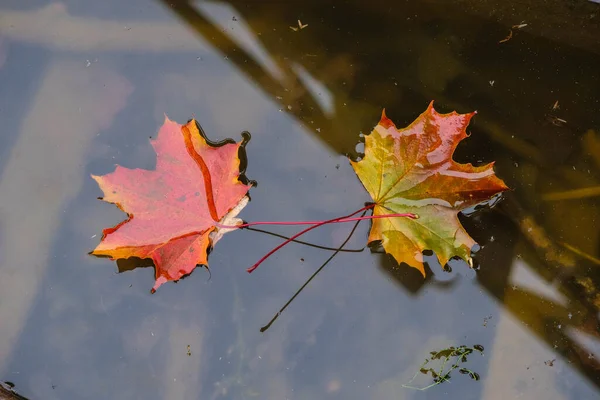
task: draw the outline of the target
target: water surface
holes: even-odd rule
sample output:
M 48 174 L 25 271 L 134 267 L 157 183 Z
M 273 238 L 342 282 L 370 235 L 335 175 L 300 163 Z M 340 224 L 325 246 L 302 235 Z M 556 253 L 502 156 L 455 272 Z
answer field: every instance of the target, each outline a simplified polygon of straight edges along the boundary
M 383 7 L 352 1 L 329 7 L 317 1 L 283 3 L 136 1 L 4 2 L 0 11 L 0 216 L 0 380 L 13 382 L 21 394 L 34 399 L 406 399 L 593 398 L 598 397 L 600 344 L 598 339 L 599 279 L 598 183 L 600 179 L 600 5 L 583 1 L 561 4 L 483 4 L 464 0 L 451 7 L 435 1 L 409 1 Z M 282 239 L 246 230 L 227 235 L 210 254 L 212 278 L 201 268 L 179 283 L 168 283 L 152 296 L 153 273 L 150 267 L 117 274 L 116 262 L 86 255 L 98 243 L 102 229 L 120 222 L 126 216 L 115 207 L 95 199 L 103 194 L 89 175 L 111 173 L 116 165 L 152 169 L 156 160 L 148 138 L 155 135 L 166 114 L 181 123 L 195 116 L 212 139 L 239 138 L 240 131 L 250 130 L 247 176 L 259 182 L 251 191 L 252 200 L 241 216 L 248 221 L 329 219 L 352 212 L 370 200 L 350 166 L 346 154 L 355 155 L 360 133 L 369 133 L 384 109 L 399 127 L 411 123 L 433 99 L 438 111 L 478 112 L 454 159 L 479 165 L 496 160 L 496 172 L 512 189 L 497 207 L 460 218 L 481 247 L 476 256 L 477 271 L 457 260 L 446 273 L 432 260 L 427 278 L 379 252 L 339 253 L 265 333 L 258 331 L 331 253 L 299 244 L 285 247 L 250 276 L 245 270 Z M 483 345 L 485 356 L 471 355 L 467 366 L 482 376 L 477 382 L 455 372 L 451 381 L 420 392 L 404 387 L 430 352 L 452 345 Z M 352 226 L 341 224 L 316 229 L 304 239 L 335 248 L 346 238 Z M 347 247 L 364 248 L 369 226 L 362 223 Z M 432 380 L 422 375 L 414 384 L 425 387 Z M 276 229 L 289 236 L 295 229 Z

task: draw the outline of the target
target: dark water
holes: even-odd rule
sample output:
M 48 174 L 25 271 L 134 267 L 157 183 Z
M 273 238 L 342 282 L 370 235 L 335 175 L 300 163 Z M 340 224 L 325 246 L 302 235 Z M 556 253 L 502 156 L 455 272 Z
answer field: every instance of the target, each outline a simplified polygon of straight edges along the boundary
M 0 14 L 0 380 L 13 382 L 21 394 L 34 399 L 397 399 L 412 398 L 487 399 L 514 398 L 589 399 L 598 397 L 600 380 L 598 318 L 600 299 L 598 204 L 600 173 L 600 6 L 588 1 L 515 3 L 458 1 L 453 8 L 438 2 L 409 1 L 385 6 L 356 1 L 324 6 L 321 2 L 184 3 L 183 1 L 69 1 L 62 3 L 3 1 Z M 248 130 L 254 135 L 248 147 L 248 177 L 259 182 L 241 216 L 248 221 L 328 219 L 354 211 L 370 200 L 344 156 L 354 152 L 361 132 L 369 133 L 384 107 L 399 127 L 409 124 L 434 99 L 438 111 L 478 112 L 470 127 L 471 136 L 460 145 L 455 160 L 480 164 L 496 160 L 496 172 L 513 189 L 497 207 L 461 219 L 482 248 L 476 255 L 477 271 L 455 261 L 449 273 L 432 263 L 427 279 L 383 254 L 341 253 L 328 265 L 264 334 L 258 331 L 331 253 L 302 245 L 287 246 L 250 275 L 244 271 L 281 240 L 247 230 L 227 235 L 210 255 L 212 280 L 204 269 L 177 283 L 168 283 L 152 296 L 153 272 L 147 267 L 117 275 L 115 262 L 86 255 L 97 245 L 101 231 L 125 218 L 115 207 L 95 199 L 102 194 L 89 174 L 106 174 L 117 164 L 132 168 L 153 168 L 156 160 L 148 139 L 155 134 L 165 115 L 182 123 L 195 116 L 214 141 Z M 453 346 L 482 344 L 485 355 L 472 354 L 465 366 L 482 376 L 477 382 L 455 371 L 450 381 L 421 392 L 404 387 L 430 352 Z M 339 246 L 352 227 L 346 223 L 314 230 L 305 240 L 328 246 Z M 363 222 L 347 247 L 363 248 L 369 227 Z M 422 387 L 433 381 L 422 375 L 411 384 Z M 499 44 L 516 24 L 511 40 Z M 294 32 L 299 20 L 308 27 Z M 295 229 L 277 229 L 288 236 Z

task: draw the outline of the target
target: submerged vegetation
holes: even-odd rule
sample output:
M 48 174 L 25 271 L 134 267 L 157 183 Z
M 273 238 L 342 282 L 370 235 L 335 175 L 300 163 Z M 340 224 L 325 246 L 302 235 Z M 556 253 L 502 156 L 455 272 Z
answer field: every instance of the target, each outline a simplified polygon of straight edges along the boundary
M 425 390 L 445 382 L 450 382 L 451 373 L 457 369 L 460 374 L 467 375 L 472 379 L 476 381 L 480 379 L 480 375 L 472 370 L 464 366 L 468 361 L 467 357 L 475 352 L 483 355 L 484 348 L 480 345 L 475 345 L 471 347 L 464 345 L 456 347 L 452 346 L 441 350 L 430 352 L 430 357 L 425 360 L 411 380 L 402 386 L 406 388 L 421 390 Z M 419 374 L 428 375 L 434 380 L 431 384 L 421 387 L 417 387 L 411 384 Z

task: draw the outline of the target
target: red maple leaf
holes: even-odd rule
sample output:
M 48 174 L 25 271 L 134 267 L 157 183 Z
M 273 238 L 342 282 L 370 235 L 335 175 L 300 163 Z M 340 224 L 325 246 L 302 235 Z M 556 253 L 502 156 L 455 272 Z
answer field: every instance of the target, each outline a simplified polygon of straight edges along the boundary
M 104 201 L 113 203 L 130 217 L 112 228 L 104 230 L 101 242 L 91 254 L 116 259 L 135 257 L 153 259 L 156 279 L 152 292 L 165 282 L 177 280 L 193 271 L 197 265 L 208 265 L 208 251 L 228 229 L 219 228 L 218 225 L 239 225 L 242 221 L 234 218 L 248 202 L 247 194 L 252 184 L 246 180 L 243 174 L 240 158 L 245 159 L 244 147 L 249 135 L 239 142 L 229 140 L 216 144 L 210 144 L 194 119 L 183 126 L 165 117 L 165 121 L 152 145 L 157 155 L 156 170 L 128 169 L 117 165 L 115 172 L 102 176 L 93 176 L 104 193 Z

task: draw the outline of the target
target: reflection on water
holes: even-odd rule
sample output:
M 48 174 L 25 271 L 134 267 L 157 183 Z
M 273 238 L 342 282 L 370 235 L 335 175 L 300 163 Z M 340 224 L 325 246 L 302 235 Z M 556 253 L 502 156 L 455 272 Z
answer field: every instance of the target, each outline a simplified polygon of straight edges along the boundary
M 33 3 L 8 2 L 0 11 L 0 114 L 4 123 L 0 141 L 0 380 L 15 382 L 18 391 L 31 398 L 154 398 L 177 399 L 311 398 L 378 399 L 417 398 L 593 398 L 600 389 L 598 323 L 600 300 L 598 265 L 600 236 L 597 228 L 600 169 L 600 50 L 599 6 L 589 1 L 564 10 L 561 5 L 514 3 L 509 14 L 503 2 L 489 8 L 471 0 L 459 0 L 460 10 L 436 1 L 368 8 L 361 2 L 325 7 L 320 2 L 247 4 L 239 2 L 83 2 L 47 3 L 41 0 Z M 250 276 L 243 271 L 282 239 L 253 232 L 239 232 L 225 237 L 211 255 L 212 279 L 202 270 L 150 296 L 153 274 L 147 268 L 116 274 L 115 262 L 87 257 L 103 228 L 124 219 L 117 210 L 94 199 L 101 194 L 89 175 L 111 172 L 116 163 L 131 168 L 154 168 L 155 158 L 147 137 L 154 136 L 166 113 L 179 122 L 195 116 L 212 138 L 223 139 L 248 129 L 254 135 L 248 149 L 248 175 L 259 182 L 242 217 L 248 220 L 315 220 L 344 215 L 369 199 L 343 155 L 353 155 L 361 132 L 368 133 L 384 108 L 399 127 L 412 121 L 433 98 L 440 111 L 479 111 L 470 128 L 472 136 L 458 147 L 457 161 L 483 164 L 496 159 L 496 172 L 513 190 L 494 208 L 461 219 L 480 246 L 475 272 L 459 261 L 450 261 L 451 273 L 444 272 L 431 255 L 428 278 L 380 253 L 340 253 L 263 335 L 258 331 L 331 253 L 323 249 L 291 244 Z M 476 343 L 485 347 L 485 357 L 469 358 L 468 368 L 482 376 L 478 383 L 458 374 L 451 381 L 422 392 L 404 388 L 430 351 Z M 334 247 L 342 242 L 352 227 L 339 225 L 317 229 L 305 240 Z M 347 245 L 361 249 L 369 229 L 365 222 Z M 529 23 L 502 44 L 510 27 L 524 21 Z M 299 19 L 308 27 L 292 31 Z

